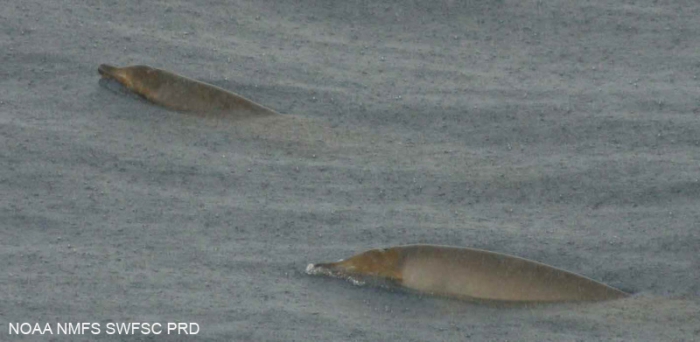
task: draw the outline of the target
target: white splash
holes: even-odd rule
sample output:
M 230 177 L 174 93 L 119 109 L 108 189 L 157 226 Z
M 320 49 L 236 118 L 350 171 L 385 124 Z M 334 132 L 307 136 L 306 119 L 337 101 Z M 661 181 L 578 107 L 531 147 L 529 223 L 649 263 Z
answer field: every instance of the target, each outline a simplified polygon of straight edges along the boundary
M 305 270 L 307 274 L 312 275 L 324 275 L 329 276 L 335 278 L 339 278 L 344 279 L 348 281 L 357 286 L 361 286 L 365 285 L 365 281 L 360 280 L 353 277 L 335 272 L 323 267 L 317 267 L 313 264 L 308 264 Z
M 307 265 L 306 269 L 306 273 L 310 275 L 314 275 L 318 274 L 318 270 L 315 269 L 315 265 L 311 263 Z

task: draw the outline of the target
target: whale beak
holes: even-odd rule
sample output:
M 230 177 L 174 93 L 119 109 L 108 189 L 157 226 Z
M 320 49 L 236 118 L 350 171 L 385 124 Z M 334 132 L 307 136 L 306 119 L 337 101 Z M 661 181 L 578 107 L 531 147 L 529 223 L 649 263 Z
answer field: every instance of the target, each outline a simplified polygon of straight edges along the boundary
M 116 81 L 121 84 L 128 89 L 133 89 L 132 79 L 127 75 L 124 68 L 120 68 L 116 67 L 106 64 L 102 64 L 98 67 L 98 71 L 101 76 L 106 79 L 112 79 Z
M 104 77 L 111 78 L 115 78 L 116 75 L 115 75 L 118 68 L 115 67 L 107 64 L 101 64 L 98 68 L 98 73 Z

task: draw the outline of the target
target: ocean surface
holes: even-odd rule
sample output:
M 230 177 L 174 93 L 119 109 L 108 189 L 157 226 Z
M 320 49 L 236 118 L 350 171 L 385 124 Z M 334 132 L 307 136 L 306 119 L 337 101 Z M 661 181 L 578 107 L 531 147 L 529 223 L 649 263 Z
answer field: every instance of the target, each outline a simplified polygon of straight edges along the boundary
M 6 341 L 610 341 L 700 341 L 700 9 L 697 1 L 541 1 L 537 0 L 407 1 L 63 1 L 11 0 L 0 7 L 0 340 Z M 340 259 L 371 248 L 421 243 L 480 248 L 535 260 L 593 278 L 634 294 L 628 299 L 608 302 L 506 308 L 390 290 L 305 274 L 306 264 Z M 282 113 L 273 121 L 210 119 L 171 111 L 151 104 L 98 77 L 97 68 L 102 62 L 119 66 L 146 64 L 223 87 Z M 109 324 L 139 323 L 141 329 L 109 334 Z M 58 325 L 86 323 L 93 324 L 58 336 Z M 167 332 L 168 323 L 187 323 L 187 329 Z M 144 324 L 163 328 L 145 333 Z M 27 322 L 30 330 L 11 330 Z

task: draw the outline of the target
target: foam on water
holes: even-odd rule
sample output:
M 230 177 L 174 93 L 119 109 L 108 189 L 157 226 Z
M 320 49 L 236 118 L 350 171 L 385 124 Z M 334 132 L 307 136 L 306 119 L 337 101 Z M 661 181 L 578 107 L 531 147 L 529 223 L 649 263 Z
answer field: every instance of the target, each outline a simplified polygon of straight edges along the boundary
M 306 268 L 306 273 L 310 275 L 324 275 L 336 278 L 344 279 L 350 282 L 354 285 L 359 286 L 365 285 L 365 281 L 360 280 L 348 275 L 341 274 L 337 272 L 334 272 L 326 268 L 321 267 L 317 267 L 313 264 L 308 264 Z

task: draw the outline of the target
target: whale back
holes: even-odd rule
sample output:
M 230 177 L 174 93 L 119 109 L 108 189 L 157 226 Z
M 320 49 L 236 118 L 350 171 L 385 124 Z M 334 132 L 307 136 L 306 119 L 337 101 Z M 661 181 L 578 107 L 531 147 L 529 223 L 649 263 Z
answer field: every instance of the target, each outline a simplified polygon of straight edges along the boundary
M 483 250 L 429 245 L 394 247 L 401 251 L 402 259 L 401 263 L 402 285 L 411 289 L 434 294 L 484 300 L 507 301 L 519 302 L 524 301 L 549 302 L 564 301 L 594 301 L 614 299 L 625 297 L 626 293 L 586 277 L 537 262 L 513 256 Z
M 187 77 L 163 70 L 141 65 L 118 68 L 103 64 L 97 69 L 103 77 L 113 78 L 130 90 L 154 103 L 174 110 L 202 115 L 221 114 L 239 117 L 264 116 L 278 114 L 272 110 L 243 97 L 219 87 L 192 79 Z

